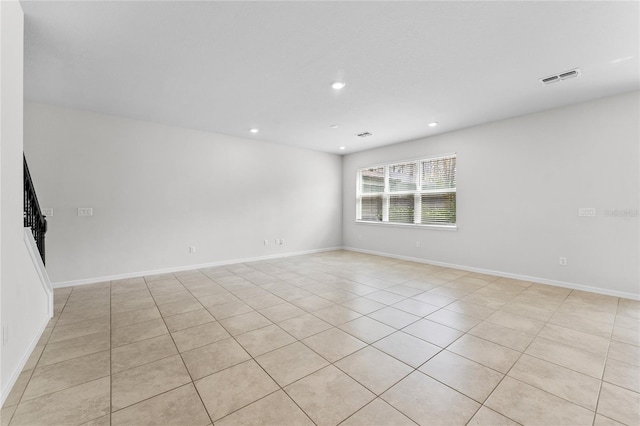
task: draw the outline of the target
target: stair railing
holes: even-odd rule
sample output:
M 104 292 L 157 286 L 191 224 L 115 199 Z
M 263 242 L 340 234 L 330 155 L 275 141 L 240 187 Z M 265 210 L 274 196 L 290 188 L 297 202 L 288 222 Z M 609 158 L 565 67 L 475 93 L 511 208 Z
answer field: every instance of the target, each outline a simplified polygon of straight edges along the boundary
M 47 231 L 47 223 L 46 218 L 42 213 L 38 201 L 33 183 L 30 174 L 26 159 L 23 154 L 24 174 L 23 173 L 24 186 L 24 227 L 30 227 L 43 262 L 45 265 L 45 235 Z

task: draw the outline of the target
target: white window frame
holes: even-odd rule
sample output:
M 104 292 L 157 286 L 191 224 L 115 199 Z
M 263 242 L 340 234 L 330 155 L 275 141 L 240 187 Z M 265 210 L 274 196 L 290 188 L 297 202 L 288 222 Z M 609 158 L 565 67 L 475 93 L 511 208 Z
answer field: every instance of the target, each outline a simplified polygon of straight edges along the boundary
M 457 199 L 457 188 L 437 190 L 422 190 L 421 163 L 427 161 L 455 157 L 457 162 L 457 153 L 455 153 L 444 154 L 403 161 L 395 161 L 391 163 L 378 164 L 360 168 L 356 172 L 356 222 L 361 224 L 374 225 L 406 227 L 413 227 L 428 228 L 446 230 L 457 230 L 457 201 L 456 204 L 456 223 L 449 224 L 421 223 L 422 207 L 422 195 L 427 194 L 434 194 L 455 193 Z M 389 168 L 398 165 L 407 164 L 415 162 L 417 171 L 416 176 L 416 189 L 412 190 L 391 192 L 389 184 Z M 414 223 L 409 223 L 389 222 L 389 215 L 390 199 L 392 195 L 411 195 L 414 194 Z M 380 193 L 368 193 L 365 195 L 361 192 L 362 186 L 362 170 L 384 167 L 384 191 Z M 362 201 L 363 197 L 374 195 L 382 196 L 382 221 L 374 221 L 362 220 Z

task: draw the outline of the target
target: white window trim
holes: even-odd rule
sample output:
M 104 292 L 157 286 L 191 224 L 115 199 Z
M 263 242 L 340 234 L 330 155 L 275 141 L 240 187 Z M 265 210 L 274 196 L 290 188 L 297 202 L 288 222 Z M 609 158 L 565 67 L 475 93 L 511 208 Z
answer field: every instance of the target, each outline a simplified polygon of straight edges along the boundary
M 396 161 L 392 163 L 384 163 L 361 167 L 356 170 L 356 223 L 360 224 L 378 226 L 378 225 L 405 228 L 413 228 L 455 231 L 458 229 L 457 220 L 455 224 L 437 224 L 431 223 L 425 224 L 419 223 L 420 217 L 414 218 L 414 223 L 388 222 L 390 195 L 415 195 L 415 200 L 414 211 L 421 211 L 422 195 L 427 194 L 453 192 L 457 194 L 457 184 L 455 189 L 431 190 L 422 190 L 422 180 L 419 173 L 417 177 L 416 190 L 408 191 L 400 191 L 391 193 L 389 186 L 389 168 L 398 165 L 410 163 L 416 163 L 420 171 L 420 162 L 427 160 L 443 158 L 457 157 L 457 152 L 430 156 L 401 161 Z M 362 220 L 362 211 L 361 211 L 363 195 L 361 192 L 361 170 L 384 167 L 384 192 L 371 194 L 373 196 L 382 196 L 383 206 L 383 216 L 382 221 L 370 221 Z
M 426 229 L 446 231 L 457 231 L 459 226 L 455 225 L 447 225 L 425 224 L 398 223 L 392 222 L 374 222 L 370 221 L 356 220 L 356 224 L 361 225 L 381 226 L 388 227 L 410 228 L 419 229 Z

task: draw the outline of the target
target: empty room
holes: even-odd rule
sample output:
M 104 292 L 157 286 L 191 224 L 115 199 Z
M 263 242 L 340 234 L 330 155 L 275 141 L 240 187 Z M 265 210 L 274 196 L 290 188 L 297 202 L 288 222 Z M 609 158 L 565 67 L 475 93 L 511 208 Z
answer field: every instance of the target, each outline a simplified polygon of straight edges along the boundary
M 1 426 L 37 425 L 368 426 L 441 425 L 640 425 L 640 1 L 56 1 L 4 0 L 0 2 L 0 382 Z

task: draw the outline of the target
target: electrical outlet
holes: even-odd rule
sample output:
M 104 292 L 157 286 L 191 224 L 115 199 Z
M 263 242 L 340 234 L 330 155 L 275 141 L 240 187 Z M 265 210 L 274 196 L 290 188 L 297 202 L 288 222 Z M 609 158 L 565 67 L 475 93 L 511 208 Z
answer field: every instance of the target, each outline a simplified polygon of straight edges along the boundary
M 268 239 L 265 239 L 263 242 L 264 246 L 268 246 Z
M 47 217 L 51 217 L 54 216 L 54 209 L 52 208 L 43 208 L 42 210 L 42 214 Z
M 91 208 L 78 208 L 77 211 L 77 215 L 80 216 L 93 216 L 93 209 Z
M 596 215 L 596 208 L 579 208 L 578 211 L 578 215 L 581 217 L 595 217 Z
M 189 246 L 189 253 L 192 254 L 196 252 L 196 247 L 194 246 Z
M 559 260 L 559 264 L 562 266 L 567 266 L 567 258 L 565 257 L 560 257 Z
M 280 239 L 280 245 L 284 245 L 284 239 Z
M 416 241 L 415 245 L 418 249 L 419 248 L 421 243 L 419 242 L 421 241 Z

